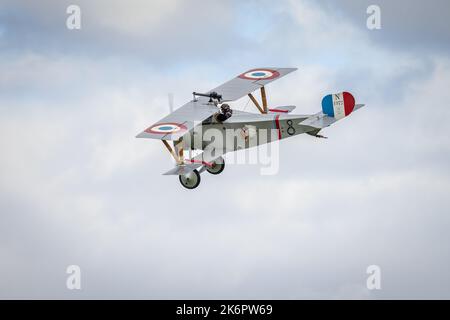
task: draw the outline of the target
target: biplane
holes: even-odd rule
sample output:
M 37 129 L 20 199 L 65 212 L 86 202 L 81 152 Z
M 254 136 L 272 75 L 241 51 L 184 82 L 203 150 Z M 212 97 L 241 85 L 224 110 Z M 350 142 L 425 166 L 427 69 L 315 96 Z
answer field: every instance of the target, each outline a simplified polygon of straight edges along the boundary
M 305 133 L 318 138 L 326 138 L 318 133 L 324 128 L 347 116 L 364 105 L 355 103 L 353 95 L 347 92 L 326 95 L 322 100 L 322 110 L 316 114 L 308 115 L 302 115 L 290 114 L 296 107 L 291 105 L 273 107 L 269 107 L 266 92 L 265 86 L 275 80 L 280 79 L 298 68 L 257 68 L 245 72 L 225 83 L 209 91 L 201 93 L 193 92 L 193 99 L 143 131 L 136 137 L 161 140 L 175 161 L 175 167 L 163 175 L 178 175 L 180 183 L 186 188 L 193 189 L 197 187 L 201 181 L 200 174 L 206 171 L 214 175 L 220 174 L 225 169 L 225 161 L 223 157 L 226 153 L 248 148 L 280 140 L 300 134 Z M 239 99 L 247 95 L 260 113 L 254 113 L 231 109 L 228 103 Z M 202 153 L 192 157 L 185 157 L 185 150 L 196 150 Z M 260 90 L 261 104 L 253 94 L 256 90 Z

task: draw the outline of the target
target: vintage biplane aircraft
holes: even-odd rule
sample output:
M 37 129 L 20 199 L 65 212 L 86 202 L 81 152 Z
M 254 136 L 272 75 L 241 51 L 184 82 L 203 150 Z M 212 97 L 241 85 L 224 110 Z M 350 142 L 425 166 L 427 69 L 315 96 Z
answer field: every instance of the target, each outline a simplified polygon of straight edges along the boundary
M 296 106 L 268 107 L 265 85 L 286 75 L 298 69 L 295 68 L 257 68 L 245 72 L 231 80 L 205 93 L 193 92 L 193 99 L 167 116 L 137 135 L 137 138 L 148 138 L 161 140 L 176 162 L 176 167 L 163 174 L 168 175 L 178 175 L 181 184 L 188 189 L 195 189 L 200 184 L 200 173 L 206 171 L 215 175 L 221 173 L 226 165 L 222 156 L 226 153 L 252 147 L 304 133 L 320 138 L 326 138 L 319 134 L 320 130 L 347 116 L 353 111 L 359 109 L 364 104 L 356 104 L 353 96 L 347 92 L 326 95 L 322 100 L 322 111 L 311 115 L 298 115 L 290 114 Z M 240 99 L 247 95 L 260 113 L 253 113 L 236 110 L 232 110 L 227 103 Z M 185 157 L 185 150 L 199 150 L 203 152 L 191 158 Z M 260 89 L 261 99 L 261 105 L 252 93 Z

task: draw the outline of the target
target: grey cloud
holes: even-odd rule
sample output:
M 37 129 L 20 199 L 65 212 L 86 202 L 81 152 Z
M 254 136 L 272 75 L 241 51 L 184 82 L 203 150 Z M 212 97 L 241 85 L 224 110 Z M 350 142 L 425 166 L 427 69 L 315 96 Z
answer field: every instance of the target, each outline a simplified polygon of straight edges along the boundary
M 436 51 L 442 54 L 448 54 L 449 50 L 450 36 L 450 22 L 448 18 L 448 13 L 450 10 L 450 2 L 443 0 L 434 0 L 425 2 L 420 0 L 408 1 L 388 1 L 384 0 L 372 1 L 367 0 L 359 1 L 346 0 L 337 2 L 325 0 L 317 3 L 330 12 L 334 12 L 340 15 L 344 19 L 350 19 L 358 29 L 367 31 L 370 38 L 374 43 L 388 46 L 397 50 L 406 51 L 414 51 L 418 54 L 423 55 L 433 54 Z M 366 20 L 368 16 L 365 10 L 372 4 L 378 5 L 381 9 L 382 25 L 382 29 L 375 31 L 368 31 L 366 28 Z
M 193 22 L 190 13 L 199 9 L 197 5 L 188 8 L 185 3 L 167 9 L 166 14 L 187 17 L 181 24 L 183 31 L 167 29 L 167 21 L 155 23 L 154 30 L 167 30 L 155 35 L 149 29 L 140 34 L 139 21 L 118 32 L 111 14 L 92 28 L 87 20 L 84 31 L 68 41 L 64 30 L 54 29 L 65 17 L 62 3 L 39 2 L 43 5 L 12 2 L 3 3 L 1 25 L 6 29 L 2 39 L 9 45 L 0 64 L 0 144 L 2 152 L 0 159 L 0 298 L 289 298 L 450 298 L 448 217 L 449 157 L 448 107 L 449 58 L 441 53 L 423 60 L 405 52 L 409 45 L 377 45 L 352 22 L 333 27 L 319 18 L 340 19 L 341 13 L 305 2 L 280 3 L 258 12 L 256 1 L 245 5 L 212 3 L 201 13 L 216 22 L 209 31 Z M 250 66 L 279 64 L 299 66 L 301 70 L 267 88 L 271 105 L 297 104 L 297 114 L 318 112 L 322 95 L 347 87 L 366 107 L 323 132 L 331 138 L 326 141 L 303 136 L 280 142 L 280 172 L 274 176 L 259 176 L 259 165 L 231 165 L 219 176 L 204 175 L 199 189 L 192 192 L 182 189 L 176 178 L 159 175 L 173 165 L 159 142 L 134 139 L 135 134 L 167 113 L 167 91 L 174 91 L 177 106 L 189 98 L 193 88 L 207 90 Z M 82 266 L 82 291 L 76 292 L 65 289 L 65 268 L 72 263 Z M 382 291 L 376 292 L 365 289 L 366 267 L 375 263 L 382 268 Z M 210 41 L 225 32 L 226 45 L 219 49 L 192 37 L 204 31 Z M 248 22 L 244 13 L 255 8 L 253 15 L 276 20 L 274 25 Z M 140 43 L 146 36 L 170 42 L 161 46 Z M 207 15 L 207 8 L 221 8 L 225 12 L 222 18 Z M 326 52 L 317 38 L 336 45 L 336 52 Z M 349 32 L 347 41 L 333 40 L 336 30 Z M 359 50 L 351 51 L 345 46 L 359 40 Z M 88 6 L 87 18 L 102 6 Z M 238 30 L 228 30 L 233 19 L 239 25 Z M 187 52 L 167 49 L 183 45 Z M 232 105 L 237 108 L 245 106 L 245 99 Z
M 73 31 L 66 29 L 66 9 L 73 1 L 51 1 L 41 0 L 32 3 L 11 1 L 4 3 L 0 19 L 4 29 L 2 45 L 5 50 L 14 52 L 24 50 L 51 55 L 57 54 L 87 56 L 100 60 L 113 56 L 119 56 L 123 59 L 138 59 L 154 67 L 176 65 L 186 61 L 192 62 L 207 58 L 222 59 L 228 52 L 229 44 L 233 42 L 245 46 L 234 25 L 233 10 L 233 3 L 226 5 L 220 2 L 202 1 L 195 2 L 173 1 L 136 1 L 125 4 L 120 1 L 78 1 L 82 15 L 82 30 Z

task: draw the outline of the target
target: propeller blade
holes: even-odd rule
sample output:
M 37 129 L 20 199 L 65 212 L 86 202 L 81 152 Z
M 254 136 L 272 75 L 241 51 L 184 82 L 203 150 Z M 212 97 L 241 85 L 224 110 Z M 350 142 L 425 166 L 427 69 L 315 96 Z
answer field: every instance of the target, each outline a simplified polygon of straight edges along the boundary
M 173 93 L 169 93 L 168 96 L 168 100 L 170 113 L 172 113 L 174 108 L 174 97 Z

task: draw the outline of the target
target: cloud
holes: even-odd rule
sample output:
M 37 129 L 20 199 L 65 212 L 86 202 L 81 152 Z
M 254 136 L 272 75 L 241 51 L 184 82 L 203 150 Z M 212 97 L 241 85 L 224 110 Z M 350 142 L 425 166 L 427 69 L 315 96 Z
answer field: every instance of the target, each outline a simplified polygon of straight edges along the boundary
M 201 1 L 193 2 L 175 1 L 135 1 L 131 4 L 124 6 L 122 1 L 77 1 L 81 11 L 82 30 L 73 31 L 66 29 L 67 7 L 73 3 L 67 0 L 56 3 L 46 0 L 40 0 L 30 4 L 25 1 L 6 1 L 3 5 L 3 13 L 0 17 L 6 27 L 3 37 L 4 50 L 13 53 L 20 51 L 32 51 L 51 56 L 60 54 L 86 56 L 100 61 L 111 56 L 143 61 L 155 68 L 175 66 L 182 61 L 196 61 L 214 56 L 220 59 L 228 52 L 226 44 L 240 39 L 235 29 L 229 27 L 233 22 L 232 10 L 234 5 L 225 5 L 221 2 Z
M 403 48 L 373 41 L 371 32 L 358 28 L 354 21 L 325 6 L 306 1 L 266 3 L 263 11 L 257 3 L 221 3 L 151 2 L 139 7 L 100 2 L 80 2 L 85 19 L 82 33 L 69 33 L 54 26 L 65 23 L 65 3 L 36 2 L 4 2 L 1 23 L 5 31 L 1 39 L 9 46 L 0 55 L 0 146 L 3 154 L 0 160 L 0 257 L 0 296 L 6 298 L 186 298 L 444 298 L 450 295 L 448 235 L 449 135 L 446 124 L 450 59 L 438 48 L 431 49 L 425 58 Z M 159 175 L 174 165 L 160 142 L 135 139 L 136 134 L 168 113 L 167 92 L 174 92 L 177 106 L 190 99 L 192 90 L 208 90 L 248 68 L 259 65 L 300 66 L 299 71 L 267 87 L 271 105 L 296 104 L 298 113 L 317 113 L 322 95 L 348 88 L 367 106 L 323 132 L 331 138 L 325 141 L 302 135 L 280 143 L 280 172 L 274 176 L 260 176 L 258 165 L 229 165 L 221 176 L 203 175 L 201 187 L 193 192 L 182 189 L 176 178 Z M 82 271 L 82 292 L 75 292 L 65 289 L 67 265 L 79 264 Z M 382 291 L 376 292 L 365 290 L 367 265 L 378 264 L 382 271 Z M 246 99 L 233 103 L 233 108 L 244 108 Z M 325 50 L 325 44 L 333 47 L 336 51 Z M 254 16 L 265 18 L 252 23 Z
M 361 1 L 353 1 L 345 0 L 338 3 L 334 1 L 325 0 L 318 3 L 324 10 L 348 22 L 351 22 L 356 29 L 363 30 L 366 28 L 366 20 L 368 16 L 366 13 L 367 8 L 373 4 L 378 5 L 381 10 L 382 29 L 368 33 L 369 39 L 374 43 L 382 45 L 395 50 L 407 52 L 413 51 L 418 55 L 440 54 L 447 55 L 449 49 L 448 45 L 450 38 L 450 25 L 447 17 L 447 13 L 450 8 L 448 1 L 442 0 L 434 0 L 424 5 L 422 1 L 417 0 L 409 1 L 393 1 L 379 0 L 375 2 L 367 0 Z

